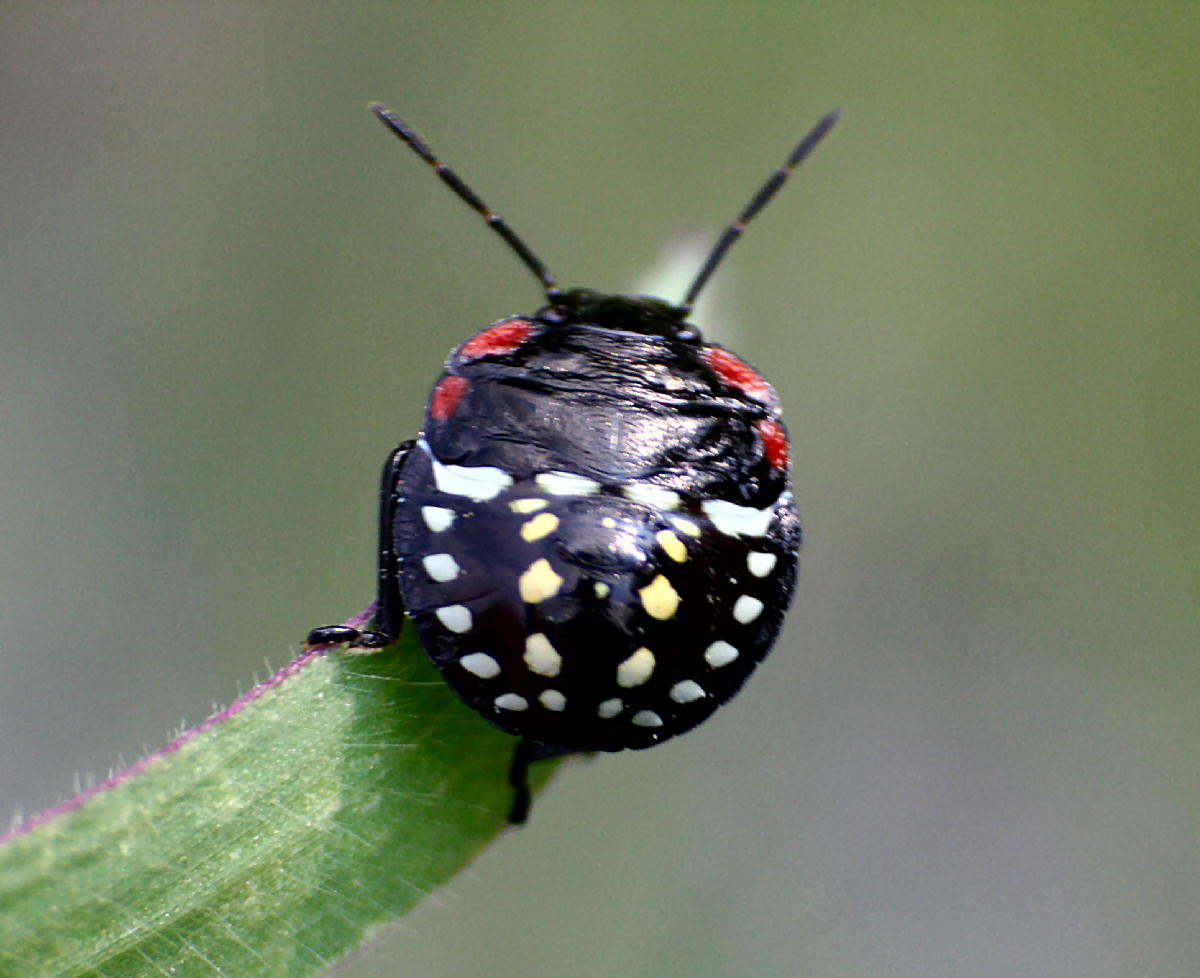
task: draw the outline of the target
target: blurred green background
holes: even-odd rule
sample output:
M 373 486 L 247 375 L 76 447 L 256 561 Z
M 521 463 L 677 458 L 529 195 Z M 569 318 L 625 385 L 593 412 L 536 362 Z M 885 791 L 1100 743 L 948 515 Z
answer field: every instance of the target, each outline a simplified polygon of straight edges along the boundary
M 30 813 L 71 792 L 74 779 L 133 759 L 291 655 L 308 627 L 350 615 L 370 599 L 377 469 L 395 442 L 412 434 L 445 351 L 486 322 L 538 305 L 537 285 L 491 235 L 364 111 L 377 97 L 417 127 L 535 247 L 564 284 L 630 290 L 681 229 L 718 230 L 817 115 L 840 103 L 845 119 L 726 261 L 708 305 L 713 331 L 770 374 L 786 405 L 806 536 L 798 604 L 774 654 L 740 698 L 700 730 L 662 748 L 567 766 L 531 821 L 344 970 L 345 975 L 1184 976 L 1200 969 L 1200 458 L 1200 8 L 1195 4 L 635 4 L 3 4 L 0 29 L 0 809 Z

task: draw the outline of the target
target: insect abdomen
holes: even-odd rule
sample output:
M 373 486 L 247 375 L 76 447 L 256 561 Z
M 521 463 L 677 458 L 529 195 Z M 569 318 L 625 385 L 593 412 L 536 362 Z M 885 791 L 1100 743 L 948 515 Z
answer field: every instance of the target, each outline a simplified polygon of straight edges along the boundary
M 497 470 L 472 484 L 455 480 L 464 474 L 433 460 L 427 446 L 420 442 L 404 471 L 405 501 L 397 506 L 395 532 L 403 596 L 425 649 L 459 695 L 497 727 L 538 742 L 582 751 L 647 747 L 693 727 L 736 692 L 775 639 L 794 584 L 799 525 L 789 493 L 767 510 L 713 507 L 650 484 L 606 485 L 559 470 L 514 483 Z

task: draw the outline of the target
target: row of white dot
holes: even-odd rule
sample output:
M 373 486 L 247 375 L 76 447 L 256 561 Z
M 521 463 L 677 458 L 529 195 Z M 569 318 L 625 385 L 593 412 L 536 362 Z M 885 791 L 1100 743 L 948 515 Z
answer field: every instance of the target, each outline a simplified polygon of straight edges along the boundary
M 480 678 L 489 679 L 499 675 L 501 670 L 498 662 L 487 653 L 475 652 L 462 657 L 459 662 L 468 671 Z M 704 657 L 710 666 L 717 668 L 730 664 L 739 657 L 738 649 L 726 642 L 718 640 L 705 649 Z M 673 685 L 668 694 L 673 701 L 680 704 L 687 704 L 704 698 L 708 693 L 694 680 L 683 680 Z M 505 693 L 496 697 L 493 702 L 498 709 L 516 712 L 527 710 L 530 704 L 525 697 L 515 693 Z M 554 658 L 542 651 L 537 652 L 541 658 L 536 660 L 541 668 L 534 670 L 544 674 L 557 675 L 562 661 L 546 641 L 545 647 Z M 537 697 L 542 706 L 556 712 L 564 711 L 567 699 L 558 689 L 546 689 Z M 597 708 L 597 715 L 604 719 L 612 719 L 624 710 L 624 701 L 615 697 L 602 701 Z M 630 718 L 634 725 L 649 727 L 661 726 L 663 722 L 659 715 L 649 710 L 640 710 Z M 540 650 L 543 643 L 535 641 L 531 645 Z M 541 634 L 530 639 L 545 639 Z M 637 657 L 635 653 L 627 662 Z
M 447 465 L 436 458 L 425 441 L 421 438 L 418 447 L 427 453 L 431 461 L 435 483 L 440 491 L 481 502 L 493 499 L 513 485 L 513 477 L 497 467 Z M 741 505 L 725 500 L 706 500 L 701 503 L 702 510 L 718 531 L 730 536 L 765 537 L 776 507 L 758 509 Z M 550 495 L 565 496 L 593 495 L 600 491 L 601 484 L 587 477 L 563 471 L 553 471 L 538 474 L 533 481 Z M 674 511 L 681 505 L 681 497 L 673 490 L 651 485 L 633 483 L 622 487 L 623 494 L 632 500 L 652 506 L 662 512 Z M 453 513 L 440 507 L 422 507 L 423 515 L 431 530 L 445 529 L 453 519 Z
M 542 632 L 527 636 L 523 660 L 531 672 L 550 678 L 558 677 L 562 666 L 562 657 Z M 655 656 L 648 648 L 641 647 L 616 667 L 616 683 L 626 689 L 642 685 L 650 679 L 656 664 Z M 486 652 L 467 653 L 459 659 L 460 666 L 480 679 L 493 679 L 502 672 L 499 662 Z M 738 650 L 728 642 L 719 640 L 710 644 L 703 653 L 706 661 L 712 668 L 719 668 L 734 662 L 739 656 Z M 675 701 L 681 703 L 690 702 L 706 695 L 703 689 L 691 680 L 684 680 L 672 687 L 670 694 Z
M 423 567 L 430 578 L 439 583 L 445 583 L 455 579 L 461 574 L 461 567 L 450 553 L 441 552 L 428 555 L 422 558 Z M 778 558 L 772 553 L 751 551 L 747 557 L 747 567 L 751 574 L 760 578 L 766 577 L 775 567 Z M 672 536 L 670 540 L 678 540 Z
M 496 708 L 511 712 L 521 712 L 529 709 L 529 701 L 519 694 L 509 692 L 496 697 L 493 701 Z M 557 713 L 566 708 L 566 699 L 560 691 L 553 689 L 546 689 L 537 697 L 542 706 Z M 647 727 L 661 727 L 664 722 L 659 714 L 651 710 L 642 709 L 636 712 L 629 719 L 633 725 Z M 597 708 L 597 715 L 602 719 L 612 719 L 620 715 L 626 706 L 620 698 L 613 698 L 601 702 Z

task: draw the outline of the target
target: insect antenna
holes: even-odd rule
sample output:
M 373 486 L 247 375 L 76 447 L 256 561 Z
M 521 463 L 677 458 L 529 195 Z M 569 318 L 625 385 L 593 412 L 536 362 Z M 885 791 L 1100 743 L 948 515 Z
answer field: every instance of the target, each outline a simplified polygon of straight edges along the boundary
M 428 145 L 409 127 L 385 107 L 378 103 L 371 103 L 369 107 L 376 117 L 433 169 L 445 184 L 461 199 L 474 209 L 485 221 L 508 245 L 541 282 L 548 299 L 552 302 L 561 294 L 553 277 L 545 265 L 501 217 L 490 210 L 468 185 L 448 166 L 439 160 Z
M 747 225 L 777 193 L 793 170 L 807 157 L 840 117 L 841 109 L 836 107 L 819 120 L 797 144 L 784 164 L 775 170 L 758 190 L 733 223 L 728 226 L 709 254 L 679 307 L 680 312 L 685 316 L 690 312 L 698 295 L 730 248 L 741 235 Z

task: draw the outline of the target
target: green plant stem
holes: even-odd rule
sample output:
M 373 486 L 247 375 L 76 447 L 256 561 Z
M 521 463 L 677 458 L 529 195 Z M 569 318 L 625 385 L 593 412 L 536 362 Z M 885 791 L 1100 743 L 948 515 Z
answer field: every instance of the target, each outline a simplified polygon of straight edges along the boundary
M 512 794 L 506 778 L 514 740 L 491 728 L 455 698 L 409 633 L 399 643 L 377 654 L 309 651 L 223 712 L 82 796 L 31 820 L 0 844 L 0 976 L 313 975 L 321 972 L 450 878 L 504 829 Z M 536 787 L 548 778 L 553 765 L 540 763 L 534 769 Z

